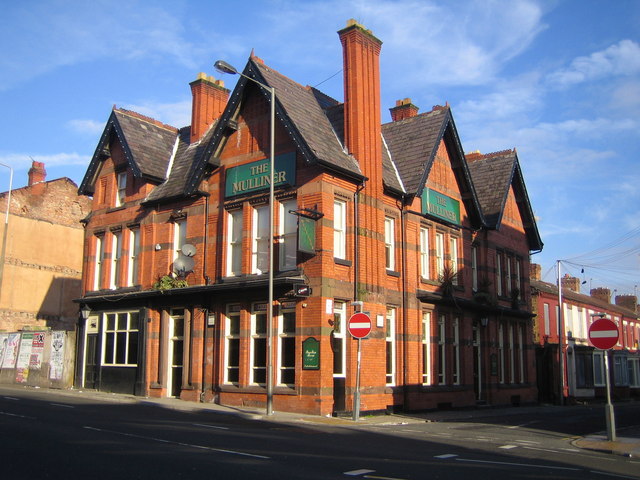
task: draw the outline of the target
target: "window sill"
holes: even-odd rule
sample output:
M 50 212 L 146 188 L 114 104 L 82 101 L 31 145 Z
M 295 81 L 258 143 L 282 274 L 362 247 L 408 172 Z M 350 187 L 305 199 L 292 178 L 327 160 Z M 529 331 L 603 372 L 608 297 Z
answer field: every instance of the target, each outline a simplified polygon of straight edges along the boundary
M 392 270 L 387 269 L 386 272 L 388 276 L 399 278 L 400 276 L 400 272 L 399 272 Z
M 334 263 L 336 264 L 345 266 L 350 267 L 352 266 L 352 262 L 348 260 L 335 257 L 334 258 Z
M 125 210 L 127 206 L 123 205 L 122 206 L 114 207 L 107 208 L 107 213 L 117 212 L 118 211 Z

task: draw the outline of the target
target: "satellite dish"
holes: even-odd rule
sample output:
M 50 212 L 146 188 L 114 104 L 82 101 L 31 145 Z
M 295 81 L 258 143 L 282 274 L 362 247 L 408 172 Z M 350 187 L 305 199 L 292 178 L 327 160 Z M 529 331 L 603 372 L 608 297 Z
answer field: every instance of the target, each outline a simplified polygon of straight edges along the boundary
M 188 257 L 192 257 L 194 256 L 196 252 L 196 248 L 194 245 L 190 244 L 184 244 L 181 249 L 182 254 Z
M 173 262 L 173 271 L 179 276 L 183 276 L 193 271 L 195 264 L 194 258 L 181 255 Z

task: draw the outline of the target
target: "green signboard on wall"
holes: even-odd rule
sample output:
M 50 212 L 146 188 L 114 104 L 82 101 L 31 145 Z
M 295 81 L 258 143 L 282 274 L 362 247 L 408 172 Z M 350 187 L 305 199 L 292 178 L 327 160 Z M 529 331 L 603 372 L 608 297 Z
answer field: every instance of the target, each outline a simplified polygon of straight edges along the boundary
M 225 198 L 227 198 L 268 189 L 270 180 L 270 159 L 265 159 L 234 167 L 227 169 L 225 181 Z M 289 185 L 295 185 L 296 164 L 295 152 L 275 156 L 274 186 Z
M 456 225 L 460 225 L 460 202 L 457 200 L 428 188 L 425 188 L 422 195 L 422 213 L 428 214 L 445 220 Z
M 302 344 L 303 362 L 303 369 L 308 370 L 316 370 L 320 368 L 320 342 L 316 339 L 312 337 L 308 337 L 308 338 L 304 340 Z

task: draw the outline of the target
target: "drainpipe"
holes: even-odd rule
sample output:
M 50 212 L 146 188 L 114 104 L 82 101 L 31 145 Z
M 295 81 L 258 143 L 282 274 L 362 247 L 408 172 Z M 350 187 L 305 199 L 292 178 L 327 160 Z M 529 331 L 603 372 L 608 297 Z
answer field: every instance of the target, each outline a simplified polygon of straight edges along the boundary
M 403 352 L 403 408 L 407 410 L 409 394 L 408 389 L 407 375 L 408 369 L 408 350 L 407 346 L 408 336 L 408 329 L 407 294 L 407 286 L 406 247 L 407 243 L 406 238 L 405 217 L 406 213 L 405 206 L 405 195 L 403 195 L 399 208 L 400 211 L 401 229 L 402 234 L 401 239 L 401 264 L 402 286 L 402 295 L 401 306 L 403 319 L 403 340 L 402 344 Z
M 209 285 L 210 280 L 207 274 L 207 267 L 208 233 L 209 229 L 208 227 L 209 205 L 210 194 L 205 192 L 205 203 L 204 226 L 204 240 L 203 263 L 203 277 L 205 285 Z
M 358 276 L 359 258 L 359 206 L 358 208 L 359 200 L 359 193 L 365 188 L 365 180 L 363 180 L 354 193 L 354 266 L 354 301 L 359 301 L 358 284 L 359 274 Z

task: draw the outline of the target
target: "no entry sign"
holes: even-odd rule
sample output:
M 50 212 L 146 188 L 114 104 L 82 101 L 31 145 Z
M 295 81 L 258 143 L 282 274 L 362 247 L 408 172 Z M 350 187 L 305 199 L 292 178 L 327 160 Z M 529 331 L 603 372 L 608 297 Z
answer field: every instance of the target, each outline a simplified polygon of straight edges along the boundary
M 619 334 L 617 325 L 612 321 L 605 318 L 596 320 L 590 327 L 588 335 L 590 340 L 594 347 L 603 350 L 611 349 L 617 343 Z
M 364 313 L 356 313 L 349 318 L 347 327 L 349 332 L 353 337 L 358 338 L 363 338 L 368 336 L 371 331 L 372 326 L 370 317 Z

